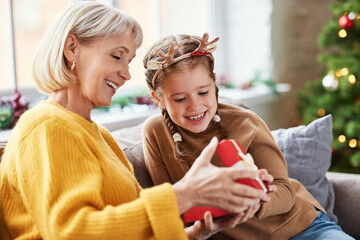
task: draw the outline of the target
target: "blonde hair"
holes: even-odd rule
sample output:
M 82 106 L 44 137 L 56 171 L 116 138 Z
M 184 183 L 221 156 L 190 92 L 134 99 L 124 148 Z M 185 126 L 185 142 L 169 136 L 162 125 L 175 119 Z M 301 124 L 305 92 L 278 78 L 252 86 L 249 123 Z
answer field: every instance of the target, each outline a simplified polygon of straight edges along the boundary
M 65 88 L 77 80 L 75 75 L 68 69 L 67 62 L 63 54 L 65 41 L 69 33 L 74 34 L 81 44 L 88 44 L 96 40 L 101 37 L 107 37 L 119 34 L 133 34 L 137 49 L 141 45 L 143 38 L 142 30 L 139 24 L 134 18 L 119 10 L 94 1 L 81 1 L 72 5 L 58 16 L 47 31 L 40 43 L 35 54 L 33 62 L 33 77 L 39 91 L 48 94 L 60 89 Z

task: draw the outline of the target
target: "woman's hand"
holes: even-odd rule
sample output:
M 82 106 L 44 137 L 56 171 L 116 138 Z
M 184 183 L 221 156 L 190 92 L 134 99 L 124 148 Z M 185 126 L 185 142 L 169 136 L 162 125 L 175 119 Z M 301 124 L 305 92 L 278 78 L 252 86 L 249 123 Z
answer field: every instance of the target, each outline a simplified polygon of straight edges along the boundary
M 186 231 L 190 240 L 201 240 L 206 239 L 210 237 L 220 231 L 226 229 L 235 227 L 237 225 L 247 221 L 251 217 L 244 212 L 243 212 L 229 216 L 221 217 L 214 220 L 210 212 L 205 212 L 203 221 L 196 221 L 192 226 L 187 228 Z
M 222 231 L 222 230 L 235 227 L 235 226 L 244 222 L 253 217 L 260 208 L 262 202 L 258 202 L 255 206 L 249 208 L 240 213 L 229 216 L 221 217 L 214 220 L 210 212 L 205 212 L 203 221 L 196 221 L 193 226 L 187 228 L 186 231 L 190 240 L 198 240 L 207 239 L 218 232 Z M 268 184 L 268 193 L 272 192 L 276 192 L 277 189 L 275 185 L 271 185 L 274 179 L 273 179 L 272 175 L 270 175 L 266 169 L 259 169 L 259 175 L 260 179 Z
M 239 178 L 249 178 L 254 179 L 259 175 L 258 171 L 233 168 L 220 168 L 213 165 L 210 162 L 218 144 L 218 140 L 214 137 L 209 145 L 204 149 L 200 155 L 195 161 L 192 167 L 182 179 L 173 185 L 174 190 L 178 201 L 178 205 L 180 213 L 183 213 L 190 208 L 194 206 L 207 206 L 220 208 L 232 213 L 240 213 L 250 208 L 255 207 L 259 204 L 260 201 L 267 202 L 270 198 L 261 190 L 242 184 L 237 183 L 235 180 Z M 271 177 L 264 174 L 267 181 L 271 181 Z

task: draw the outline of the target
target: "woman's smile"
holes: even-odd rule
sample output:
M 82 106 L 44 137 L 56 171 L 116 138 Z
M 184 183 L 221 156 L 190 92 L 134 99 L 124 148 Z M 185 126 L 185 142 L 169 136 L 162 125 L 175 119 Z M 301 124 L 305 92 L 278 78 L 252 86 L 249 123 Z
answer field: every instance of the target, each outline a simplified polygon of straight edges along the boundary
M 105 80 L 105 83 L 110 87 L 116 91 L 119 87 L 117 84 L 111 81 L 107 80 Z

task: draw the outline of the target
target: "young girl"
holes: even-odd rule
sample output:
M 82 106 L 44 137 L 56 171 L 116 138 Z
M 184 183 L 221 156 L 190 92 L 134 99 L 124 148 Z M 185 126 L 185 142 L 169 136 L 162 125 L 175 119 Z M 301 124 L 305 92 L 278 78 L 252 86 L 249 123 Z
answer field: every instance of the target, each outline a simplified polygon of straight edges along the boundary
M 143 132 L 145 156 L 147 167 L 155 184 L 160 184 L 166 182 L 174 183 L 180 180 L 187 172 L 203 148 L 208 144 L 212 137 L 216 136 L 220 139 L 237 139 L 245 151 L 253 156 L 256 165 L 260 168 L 266 169 L 274 178 L 272 184 L 276 186 L 277 190 L 269 193 L 271 200 L 248 211 L 255 212 L 254 217 L 243 223 L 212 236 L 213 239 L 347 239 L 354 239 L 342 232 L 340 227 L 328 219 L 319 203 L 312 196 L 298 181 L 288 178 L 286 162 L 280 150 L 277 146 L 266 124 L 254 112 L 235 106 L 218 103 L 218 89 L 215 83 L 214 59 L 211 53 L 216 49 L 214 44 L 218 39 L 208 42 L 208 34 L 204 34 L 202 38 L 194 36 L 183 35 L 169 36 L 161 39 L 149 50 L 144 59 L 146 80 L 152 96 L 162 111 L 162 115 L 154 115 L 146 121 Z M 213 227 L 217 220 L 213 220 L 206 212 L 204 222 L 197 222 L 189 229 L 190 235 L 193 229 L 202 229 L 203 235 L 197 238 L 208 237 L 222 228 Z M 223 166 L 218 156 L 214 155 L 212 161 L 214 165 Z

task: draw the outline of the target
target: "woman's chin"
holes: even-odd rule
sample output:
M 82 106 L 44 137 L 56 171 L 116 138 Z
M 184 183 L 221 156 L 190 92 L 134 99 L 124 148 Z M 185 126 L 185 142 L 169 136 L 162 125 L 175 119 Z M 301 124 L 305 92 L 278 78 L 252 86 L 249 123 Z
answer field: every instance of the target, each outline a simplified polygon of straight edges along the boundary
M 112 102 L 111 100 L 109 101 L 101 101 L 98 105 L 97 103 L 96 107 L 110 107 Z

